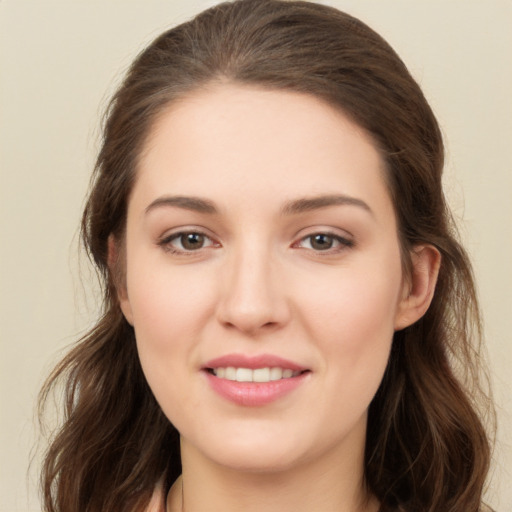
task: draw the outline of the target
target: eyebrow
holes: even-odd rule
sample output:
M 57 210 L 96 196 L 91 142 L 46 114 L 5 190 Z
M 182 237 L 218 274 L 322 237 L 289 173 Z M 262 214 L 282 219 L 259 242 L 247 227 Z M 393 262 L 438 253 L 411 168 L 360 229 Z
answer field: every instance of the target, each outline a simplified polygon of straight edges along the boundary
M 293 215 L 333 206 L 346 205 L 359 207 L 373 215 L 373 212 L 367 203 L 360 199 L 346 195 L 320 195 L 320 196 L 301 198 L 286 202 L 281 210 L 281 215 L 286 216 Z M 159 207 L 176 207 L 207 214 L 217 214 L 218 210 L 212 201 L 198 197 L 190 196 L 164 196 L 156 199 L 144 210 L 146 214 Z
M 321 195 L 316 197 L 302 198 L 285 203 L 282 209 L 282 215 L 292 215 L 332 206 L 347 205 L 359 207 L 370 213 L 373 217 L 373 212 L 368 204 L 362 200 L 348 195 Z
M 158 207 L 175 207 L 208 214 L 216 214 L 218 211 L 213 202 L 203 198 L 187 196 L 163 196 L 153 201 L 145 210 L 146 214 Z

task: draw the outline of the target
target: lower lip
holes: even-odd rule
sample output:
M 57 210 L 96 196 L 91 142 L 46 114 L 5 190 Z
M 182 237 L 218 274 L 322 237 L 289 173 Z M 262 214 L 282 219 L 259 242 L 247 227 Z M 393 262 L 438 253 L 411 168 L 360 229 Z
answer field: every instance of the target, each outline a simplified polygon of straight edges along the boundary
M 309 372 L 303 373 L 295 377 L 287 378 L 263 383 L 243 382 L 233 381 L 217 377 L 209 372 L 205 372 L 209 383 L 213 390 L 226 399 L 238 405 L 255 407 L 265 405 L 274 402 L 290 393 L 302 384 L 308 376 Z

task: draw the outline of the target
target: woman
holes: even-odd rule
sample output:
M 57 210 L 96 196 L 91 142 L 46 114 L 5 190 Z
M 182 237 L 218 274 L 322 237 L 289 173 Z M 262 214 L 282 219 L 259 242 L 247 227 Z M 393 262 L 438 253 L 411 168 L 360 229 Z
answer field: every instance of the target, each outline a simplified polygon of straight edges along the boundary
M 331 8 L 306 2 L 241 0 L 219 5 L 159 37 L 138 57 L 111 103 L 104 129 L 104 138 L 82 224 L 83 240 L 104 281 L 105 315 L 54 372 L 43 393 L 43 399 L 57 379 L 66 378 L 66 421 L 49 449 L 42 476 L 47 511 L 207 510 L 482 511 L 482 492 L 489 464 L 489 441 L 477 411 L 486 402 L 478 382 L 478 311 L 470 265 L 456 238 L 441 186 L 443 146 L 439 127 L 420 89 L 390 46 L 362 22 Z

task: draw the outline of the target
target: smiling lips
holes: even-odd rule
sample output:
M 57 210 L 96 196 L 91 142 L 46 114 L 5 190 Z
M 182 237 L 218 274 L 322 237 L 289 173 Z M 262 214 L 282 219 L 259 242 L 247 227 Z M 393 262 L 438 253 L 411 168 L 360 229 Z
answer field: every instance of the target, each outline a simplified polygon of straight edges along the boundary
M 221 367 L 217 368 L 213 368 L 212 372 L 216 377 L 239 382 L 267 382 L 280 380 L 286 378 L 296 377 L 302 373 L 301 371 L 295 371 L 288 368 L 284 369 L 279 367 L 269 367 L 253 369 L 240 367 L 241 368 L 229 367 Z
M 239 355 L 228 355 L 208 362 L 203 369 L 210 385 L 214 391 L 226 399 L 238 405 L 249 406 L 262 406 L 277 400 L 295 389 L 305 381 L 310 371 L 294 363 L 275 356 L 265 355 L 250 357 Z

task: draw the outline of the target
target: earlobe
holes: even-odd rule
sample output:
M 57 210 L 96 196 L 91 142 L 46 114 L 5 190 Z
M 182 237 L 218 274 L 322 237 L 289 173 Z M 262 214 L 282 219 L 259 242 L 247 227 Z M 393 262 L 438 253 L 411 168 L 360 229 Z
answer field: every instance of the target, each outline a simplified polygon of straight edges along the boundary
M 414 247 L 411 252 L 411 274 L 408 280 L 404 284 L 403 294 L 398 305 L 395 323 L 395 330 L 401 330 L 411 325 L 418 320 L 425 314 L 429 307 L 433 297 L 441 263 L 441 255 L 435 247 L 430 245 L 420 245 Z
M 114 282 L 121 310 L 127 321 L 133 326 L 133 316 L 126 286 L 126 281 L 124 267 L 123 256 L 119 241 L 111 234 L 108 239 L 108 250 L 107 261 L 110 272 Z

